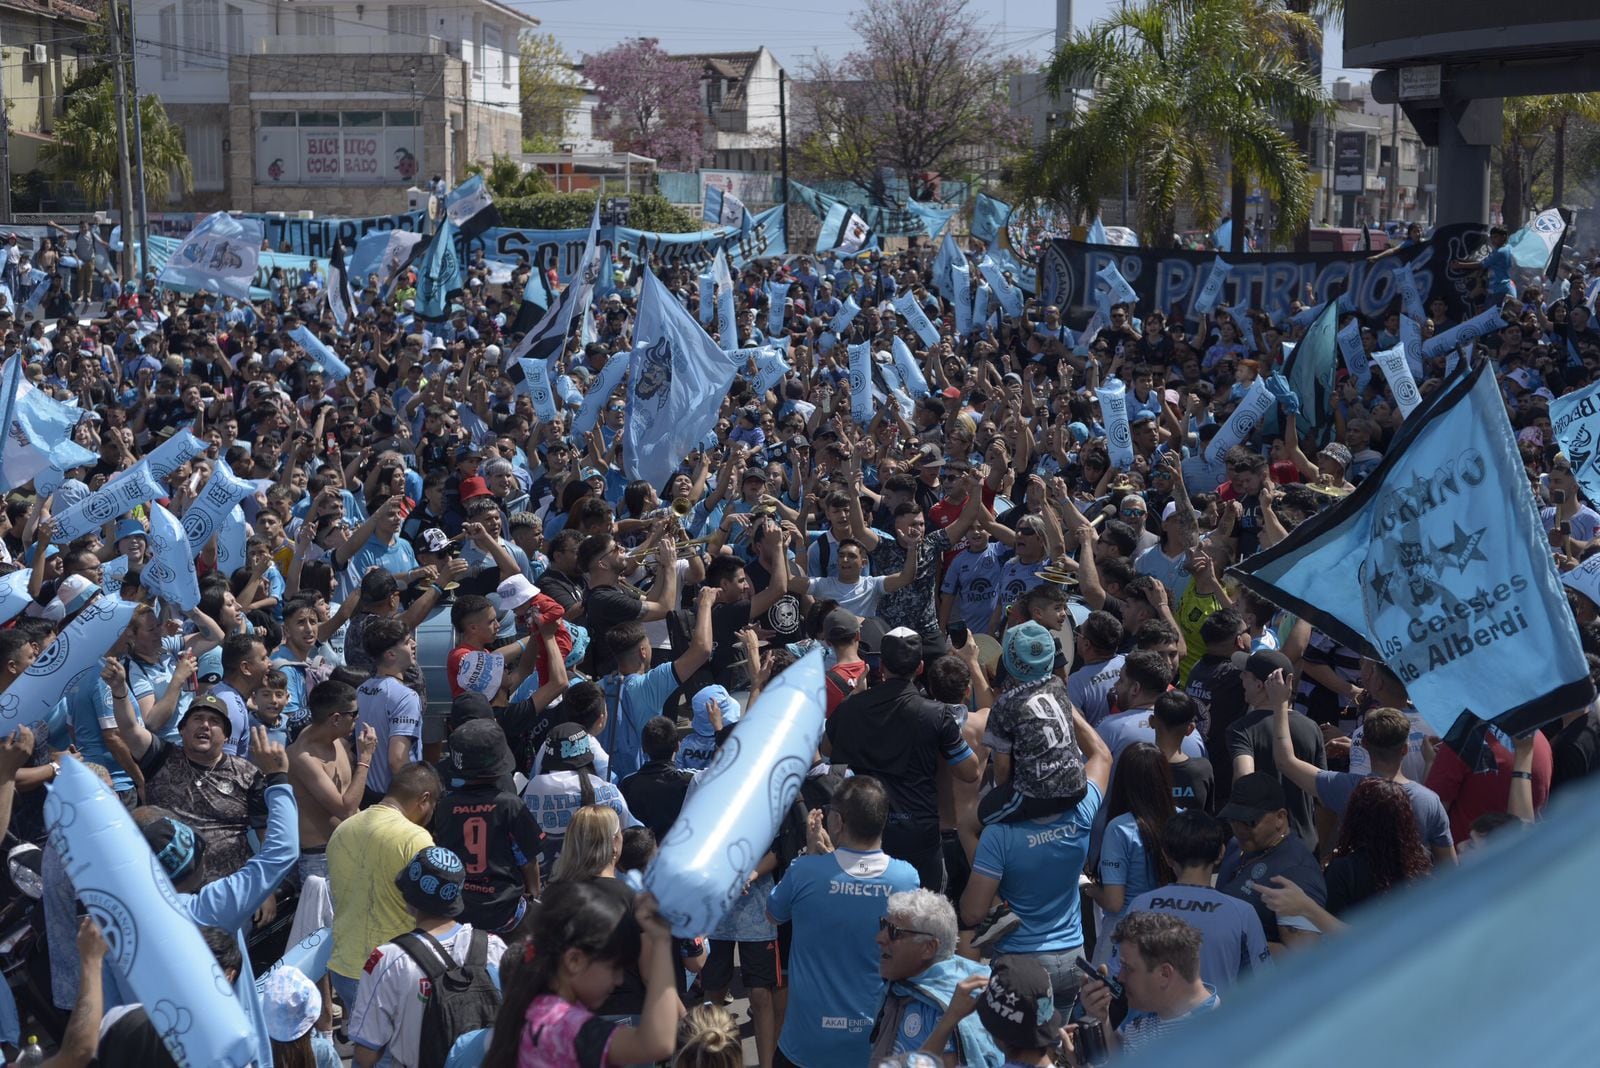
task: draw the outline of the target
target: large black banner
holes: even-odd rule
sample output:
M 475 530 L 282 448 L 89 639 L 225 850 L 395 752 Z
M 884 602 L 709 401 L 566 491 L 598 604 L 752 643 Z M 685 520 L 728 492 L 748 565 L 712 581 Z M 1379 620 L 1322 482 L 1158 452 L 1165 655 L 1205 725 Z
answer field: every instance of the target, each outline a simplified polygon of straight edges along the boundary
M 1366 253 L 1259 253 L 1221 256 L 1232 268 L 1223 290 L 1222 303 L 1232 306 L 1243 300 L 1248 306 L 1266 311 L 1277 322 L 1287 318 L 1291 301 L 1303 300 L 1309 283 L 1315 304 L 1349 291 L 1363 316 L 1377 316 L 1398 298 L 1393 271 L 1403 262 L 1411 265 L 1425 303 L 1438 296 L 1447 300 L 1451 317 L 1459 321 L 1469 312 L 1464 299 L 1473 275 L 1451 269 L 1451 262 L 1470 256 L 1488 238 L 1485 227 L 1462 224 L 1441 228 L 1422 245 L 1372 263 Z M 1124 248 L 1055 239 L 1043 250 L 1039 270 L 1041 300 L 1056 303 L 1078 325 L 1087 320 L 1096 302 L 1095 273 L 1113 263 L 1138 293 L 1140 306 L 1184 316 L 1219 254 L 1212 252 Z

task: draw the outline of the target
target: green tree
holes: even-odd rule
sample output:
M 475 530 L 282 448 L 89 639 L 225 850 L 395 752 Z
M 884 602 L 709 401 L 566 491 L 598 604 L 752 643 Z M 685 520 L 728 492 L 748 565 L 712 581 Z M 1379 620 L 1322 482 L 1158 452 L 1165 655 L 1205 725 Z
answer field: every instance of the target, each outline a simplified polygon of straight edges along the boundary
M 1542 203 L 1536 187 L 1545 192 L 1549 202 L 1560 205 L 1565 196 L 1568 132 L 1584 122 L 1600 121 L 1600 93 L 1571 93 L 1506 99 L 1504 111 L 1502 144 L 1497 148 L 1502 197 L 1502 215 L 1507 225 L 1514 228 Z M 1543 183 L 1548 172 L 1549 184 Z
M 548 193 L 496 202 L 505 226 L 533 229 L 579 229 L 589 226 L 596 198 L 593 192 Z M 629 227 L 638 230 L 667 233 L 697 232 L 705 226 L 698 218 L 670 203 L 660 194 L 634 194 L 629 197 Z
M 582 94 L 572 61 L 553 34 L 524 33 L 519 42 L 520 64 L 519 70 L 522 117 L 522 137 L 525 147 L 531 144 L 537 149 L 552 150 L 563 140 L 568 113 L 581 101 Z
M 1050 91 L 1064 98 L 1072 87 L 1093 86 L 1093 99 L 1087 111 L 1059 129 L 1024 169 L 1023 182 L 1032 194 L 1068 204 L 1084 221 L 1092 216 L 1101 198 L 1120 185 L 1126 163 L 1140 208 L 1139 227 L 1147 244 L 1167 244 L 1171 239 L 1179 206 L 1189 204 L 1199 224 L 1209 229 L 1220 217 L 1224 175 L 1231 177 L 1231 214 L 1242 219 L 1248 182 L 1257 182 L 1277 205 L 1275 237 L 1286 240 L 1304 225 L 1314 200 L 1304 152 L 1281 124 L 1329 113 L 1332 105 L 1320 81 L 1297 56 L 1295 40 L 1318 33 L 1314 22 L 1302 14 L 1285 10 L 1274 0 L 1141 0 L 1078 33 L 1055 53 L 1047 69 Z M 1234 243 L 1242 247 L 1244 226 L 1235 226 Z
M 476 161 L 467 165 L 467 174 L 482 174 L 490 193 L 498 200 L 535 196 L 551 192 L 551 183 L 544 172 L 536 168 L 525 171 L 515 160 L 495 153 L 488 167 Z
M 117 111 L 113 81 L 108 67 L 98 80 L 85 79 L 77 90 L 68 94 L 66 112 L 55 122 L 55 141 L 42 147 L 41 160 L 61 178 L 77 183 L 91 206 L 110 204 L 117 188 L 120 163 L 116 133 Z M 144 169 L 134 180 L 142 180 L 147 199 L 162 203 L 170 192 L 174 175 L 185 193 L 192 187 L 192 172 L 179 127 L 171 122 L 158 97 L 149 94 L 138 101 L 143 135 Z M 128 128 L 131 139 L 133 127 L 130 111 Z

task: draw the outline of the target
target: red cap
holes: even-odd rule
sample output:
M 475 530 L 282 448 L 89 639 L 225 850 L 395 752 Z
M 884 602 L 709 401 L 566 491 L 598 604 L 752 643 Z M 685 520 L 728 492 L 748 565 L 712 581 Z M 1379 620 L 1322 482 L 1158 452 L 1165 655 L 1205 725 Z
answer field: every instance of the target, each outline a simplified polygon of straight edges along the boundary
M 463 503 L 482 497 L 492 496 L 484 478 L 477 476 L 472 476 L 462 480 L 459 487 L 459 500 Z
M 942 392 L 942 396 L 951 400 L 959 399 L 962 395 L 961 390 L 953 386 L 948 386 Z

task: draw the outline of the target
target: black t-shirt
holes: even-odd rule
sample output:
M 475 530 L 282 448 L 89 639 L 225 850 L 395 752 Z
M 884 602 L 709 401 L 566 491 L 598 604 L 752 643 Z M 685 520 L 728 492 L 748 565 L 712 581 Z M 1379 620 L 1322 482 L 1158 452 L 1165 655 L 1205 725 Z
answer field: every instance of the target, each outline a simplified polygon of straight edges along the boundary
M 1274 886 L 1273 878 L 1281 875 L 1298 885 L 1315 901 L 1321 904 L 1327 901 L 1328 892 L 1321 867 L 1310 848 L 1292 832 L 1279 845 L 1261 853 L 1242 855 L 1236 839 L 1229 841 L 1218 875 L 1217 890 L 1251 904 L 1258 914 L 1269 942 L 1282 942 L 1276 914 L 1266 906 L 1250 884 Z
M 1589 715 L 1583 715 L 1563 729 L 1552 744 L 1553 771 L 1551 786 L 1555 788 L 1591 775 L 1600 764 L 1600 730 Z
M 755 621 L 757 626 L 775 632 L 768 644 L 776 646 L 789 644 L 802 639 L 802 616 L 800 600 L 792 594 L 785 594 L 775 602 L 762 617 Z M 745 568 L 753 590 L 762 591 L 770 585 L 772 574 L 760 561 L 753 561 Z
M 844 700 L 825 724 L 834 763 L 847 765 L 853 773 L 873 776 L 881 782 L 887 793 L 891 812 L 919 823 L 938 823 L 936 777 L 940 765 L 968 750 L 949 708 L 919 694 L 910 680 L 894 678 Z
M 590 632 L 589 660 L 591 677 L 601 677 L 615 671 L 615 660 L 606 641 L 607 632 L 618 624 L 637 620 L 642 613 L 643 601 L 639 596 L 614 586 L 598 586 L 588 590 L 584 597 L 585 613 L 584 622 Z
M 1332 859 L 1325 871 L 1327 897 L 1325 906 L 1330 913 L 1340 917 L 1380 892 L 1366 855 L 1358 851 Z
M 1205 654 L 1190 670 L 1184 690 L 1201 707 L 1195 730 L 1202 738 L 1225 737 L 1226 728 L 1245 711 L 1240 673 L 1233 665 L 1230 658 L 1214 654 Z M 1227 721 L 1219 723 L 1213 706 L 1220 703 L 1222 712 L 1227 713 Z
M 1214 773 L 1212 763 L 1205 758 L 1193 757 L 1183 762 L 1169 764 L 1174 785 L 1173 790 L 1174 804 L 1181 809 L 1192 809 L 1210 814 L 1214 812 L 1213 798 L 1214 792 Z
M 546 570 L 540 577 L 538 584 L 541 591 L 545 593 L 568 611 L 584 599 L 584 585 L 581 580 L 570 578 L 552 567 Z
M 1228 761 L 1239 755 L 1253 755 L 1255 771 L 1277 774 L 1273 738 L 1273 714 L 1272 710 L 1258 709 L 1247 713 L 1233 726 L 1228 735 Z M 1326 769 L 1324 741 L 1320 728 L 1305 716 L 1291 711 L 1289 718 L 1292 747 L 1296 756 L 1320 769 Z M 1316 849 L 1317 837 L 1314 819 L 1314 797 L 1306 794 L 1290 780 L 1282 779 L 1291 827 L 1310 849 Z
M 752 684 L 745 661 L 744 647 L 738 637 L 738 632 L 751 624 L 750 602 L 737 603 L 715 603 L 712 608 L 712 630 L 714 646 L 709 665 L 715 679 L 732 692 L 748 690 Z
M 693 774 L 664 761 L 648 761 L 637 772 L 621 781 L 620 789 L 630 812 L 653 833 L 658 841 L 664 837 L 680 813 L 689 785 L 693 780 Z
M 160 1033 L 151 1022 L 145 1008 L 136 1004 L 114 1020 L 101 1037 L 96 1054 L 95 1064 L 103 1068 L 176 1068 L 176 1064 L 167 1049 Z
M 446 792 L 437 806 L 433 831 L 436 843 L 458 854 L 467 870 L 462 892 L 462 921 L 486 931 L 498 931 L 511 921 L 525 889 L 523 866 L 540 855 L 543 834 L 536 819 L 517 795 L 503 791 L 497 783 L 471 784 Z

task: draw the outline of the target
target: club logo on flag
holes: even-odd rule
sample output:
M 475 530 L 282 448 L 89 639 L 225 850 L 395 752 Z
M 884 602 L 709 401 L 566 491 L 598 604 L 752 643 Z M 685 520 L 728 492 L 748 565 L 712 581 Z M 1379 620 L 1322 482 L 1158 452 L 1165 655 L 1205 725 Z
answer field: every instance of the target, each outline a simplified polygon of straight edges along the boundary
M 642 370 L 633 386 L 633 395 L 637 401 L 655 401 L 658 408 L 664 401 L 672 386 L 672 348 L 669 338 L 664 337 L 644 350 Z

